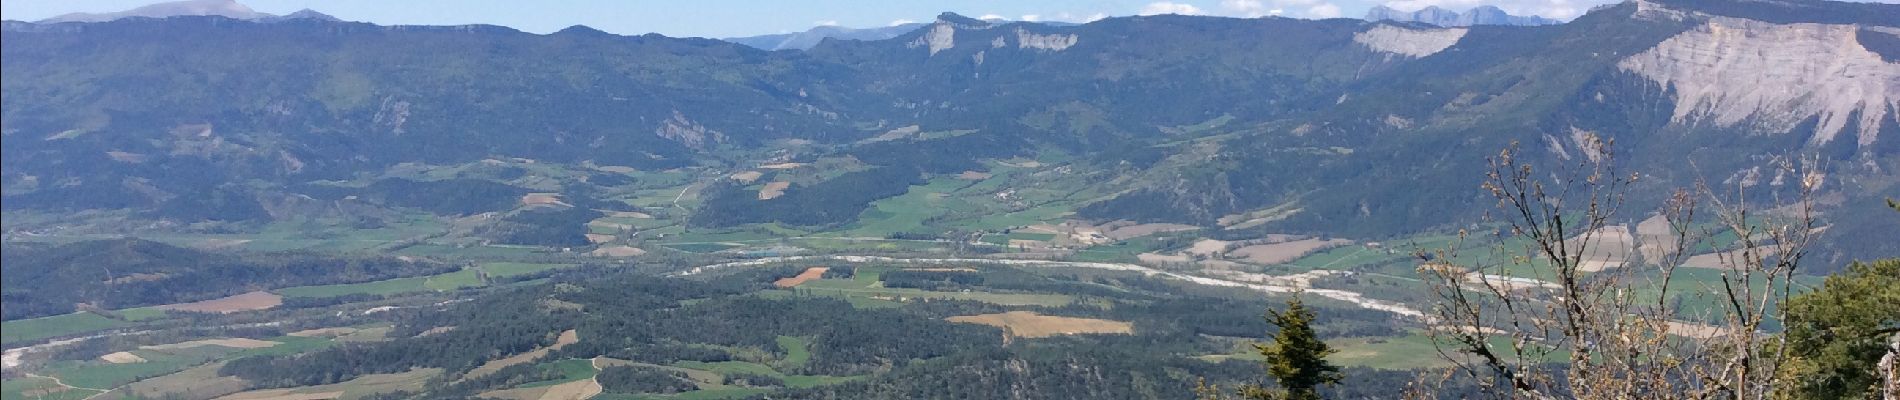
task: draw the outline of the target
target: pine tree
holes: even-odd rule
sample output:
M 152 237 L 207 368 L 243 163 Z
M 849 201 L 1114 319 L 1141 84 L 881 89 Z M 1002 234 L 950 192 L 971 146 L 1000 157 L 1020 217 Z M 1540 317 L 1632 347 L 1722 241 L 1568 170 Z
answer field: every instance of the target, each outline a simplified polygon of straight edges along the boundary
M 1266 320 L 1280 329 L 1271 342 L 1253 345 L 1264 359 L 1268 374 L 1278 382 L 1278 389 L 1254 385 L 1243 386 L 1238 391 L 1239 398 L 1257 400 L 1319 400 L 1317 388 L 1338 383 L 1342 378 L 1339 368 L 1325 360 L 1326 356 L 1337 352 L 1320 339 L 1311 326 L 1316 314 L 1304 306 L 1300 296 L 1297 292 L 1287 303 L 1284 311 L 1267 310 Z M 1218 389 L 1201 382 L 1195 390 L 1199 398 L 1212 400 L 1223 398 Z
M 1284 398 L 1290 400 L 1316 400 L 1320 398 L 1317 393 L 1318 386 L 1335 384 L 1342 379 L 1339 368 L 1324 360 L 1326 356 L 1337 352 L 1320 339 L 1311 326 L 1316 315 L 1304 305 L 1297 292 L 1288 302 L 1284 311 L 1267 310 L 1267 320 L 1280 329 L 1271 343 L 1255 345 L 1268 367 L 1268 373 L 1276 379 L 1284 391 L 1281 397 L 1273 397 L 1256 387 L 1243 389 L 1243 396 L 1254 399 Z M 1254 395 L 1248 395 L 1248 391 L 1261 392 Z

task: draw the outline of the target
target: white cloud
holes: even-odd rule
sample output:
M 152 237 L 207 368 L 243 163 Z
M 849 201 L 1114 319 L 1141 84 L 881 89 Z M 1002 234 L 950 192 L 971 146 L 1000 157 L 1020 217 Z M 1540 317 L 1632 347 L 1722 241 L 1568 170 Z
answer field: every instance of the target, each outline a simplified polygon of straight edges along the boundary
M 1106 18 L 1108 16 L 1103 13 L 1097 13 L 1086 15 L 1082 15 L 1069 12 L 1059 12 L 1047 17 L 1039 15 L 1023 15 L 1023 21 L 1033 21 L 1029 18 L 1034 17 L 1038 20 L 1059 21 L 1077 23 L 1087 23 Z
M 835 20 L 823 20 L 814 22 L 815 25 L 820 26 L 840 26 L 839 22 Z
M 896 26 L 908 24 L 915 23 L 916 21 L 908 19 L 897 19 L 890 22 L 888 26 Z
M 1153 15 L 1168 14 L 1191 15 L 1202 15 L 1205 13 L 1202 9 L 1190 4 L 1162 1 L 1150 3 L 1143 7 L 1138 13 L 1138 15 Z
M 1250 18 L 1256 18 L 1264 16 L 1270 13 L 1265 4 L 1258 0 L 1224 0 L 1220 3 L 1222 8 L 1232 15 Z
M 1007 20 L 1007 18 L 997 14 L 986 14 L 977 18 L 980 20 L 990 21 L 1003 20 Z
M 1312 7 L 1307 10 L 1307 15 L 1317 18 L 1339 18 L 1342 14 L 1342 10 L 1338 6 L 1331 3 L 1323 3 Z
M 1022 15 L 1019 19 L 1020 21 L 1033 22 L 1037 22 L 1041 20 L 1041 16 L 1036 14 L 1028 14 Z

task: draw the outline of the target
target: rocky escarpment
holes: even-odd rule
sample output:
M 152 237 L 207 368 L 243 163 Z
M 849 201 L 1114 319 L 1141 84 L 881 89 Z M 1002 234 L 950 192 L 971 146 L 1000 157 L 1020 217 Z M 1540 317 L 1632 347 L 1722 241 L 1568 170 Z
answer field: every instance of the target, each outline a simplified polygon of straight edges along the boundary
M 1036 34 L 1019 27 L 1015 31 L 1017 42 L 1019 48 L 1043 50 L 1048 51 L 1060 51 L 1075 45 L 1079 39 L 1076 34 Z
M 1710 124 L 1722 127 L 1741 127 L 1767 133 L 1790 132 L 1812 120 L 1816 123 L 1809 144 L 1826 144 L 1851 128 L 1856 143 L 1863 146 L 1874 143 L 1884 122 L 1900 122 L 1900 64 L 1886 60 L 1862 44 L 1864 36 L 1900 34 L 1895 28 L 1813 23 L 1780 24 L 1730 17 L 1704 17 L 1707 21 L 1650 49 L 1618 62 L 1618 69 L 1644 77 L 1675 92 L 1673 124 Z M 1684 17 L 1684 13 L 1648 10 L 1652 16 Z
M 1437 29 L 1412 29 L 1380 24 L 1366 31 L 1355 34 L 1353 38 L 1355 42 L 1375 51 L 1404 55 L 1412 57 L 1422 57 L 1437 53 L 1457 43 L 1467 33 L 1467 29 L 1461 28 Z
M 909 48 L 927 47 L 930 55 L 934 55 L 941 51 L 953 48 L 955 44 L 955 35 L 959 29 L 981 30 L 993 27 L 990 22 L 974 19 L 951 13 L 944 13 L 938 17 L 924 34 L 905 44 Z
M 655 131 L 656 136 L 677 142 L 689 148 L 697 150 L 703 150 L 709 145 L 714 145 L 725 142 L 728 138 L 721 132 L 709 129 L 697 122 L 686 118 L 680 111 L 674 110 L 671 117 L 663 122 Z

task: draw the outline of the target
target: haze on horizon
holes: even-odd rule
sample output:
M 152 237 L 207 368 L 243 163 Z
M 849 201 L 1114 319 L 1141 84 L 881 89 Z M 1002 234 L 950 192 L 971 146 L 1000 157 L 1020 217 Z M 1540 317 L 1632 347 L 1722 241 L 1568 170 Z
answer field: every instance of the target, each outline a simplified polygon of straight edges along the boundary
M 1456 11 L 1490 4 L 1513 14 L 1568 20 L 1610 0 L 1097 0 L 1063 0 L 1039 2 L 984 0 L 949 2 L 909 1 L 842 1 L 817 4 L 751 0 L 704 2 L 633 2 L 594 0 L 578 0 L 542 3 L 499 0 L 442 1 L 290 0 L 244 0 L 239 3 L 259 12 L 282 15 L 308 8 L 346 20 L 389 25 L 445 25 L 486 24 L 506 26 L 533 33 L 550 33 L 576 24 L 626 36 L 653 33 L 677 37 L 732 37 L 804 31 L 815 26 L 879 27 L 928 20 L 939 13 L 949 11 L 977 18 L 1080 23 L 1107 17 L 1164 14 L 1210 15 L 1247 18 L 1274 15 L 1298 18 L 1358 18 L 1373 6 L 1383 5 L 1408 12 L 1432 5 Z M 36 21 L 76 12 L 99 13 L 123 11 L 159 2 L 150 0 L 17 0 L 0 3 L 0 12 L 8 20 Z M 1876 0 L 1893 4 L 1900 0 Z

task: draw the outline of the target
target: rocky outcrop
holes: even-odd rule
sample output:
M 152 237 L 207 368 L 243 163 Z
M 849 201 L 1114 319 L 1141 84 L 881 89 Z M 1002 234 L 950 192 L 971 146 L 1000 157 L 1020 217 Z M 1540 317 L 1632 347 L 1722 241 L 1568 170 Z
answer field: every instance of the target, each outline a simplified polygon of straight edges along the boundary
M 1353 41 L 1375 51 L 1404 55 L 1412 57 L 1422 57 L 1437 53 L 1457 43 L 1468 31 L 1463 28 L 1433 29 L 1413 29 L 1383 24 L 1379 24 L 1368 30 L 1354 35 Z
M 1900 66 L 1863 47 L 1858 38 L 1863 27 L 1820 23 L 1778 24 L 1738 18 L 1710 17 L 1701 25 L 1663 41 L 1655 47 L 1618 62 L 1618 69 L 1644 77 L 1676 92 L 1672 124 L 1709 124 L 1722 127 L 1743 127 L 1766 133 L 1788 132 L 1809 121 L 1816 121 L 1809 143 L 1816 145 L 1831 142 L 1852 125 L 1856 142 L 1861 145 L 1873 144 L 1884 121 L 1900 122 Z M 1675 17 L 1681 14 L 1651 9 L 1650 17 Z M 1885 34 L 1876 28 L 1868 34 Z
M 995 25 L 987 21 L 967 17 L 947 12 L 940 15 L 922 35 L 906 43 L 907 48 L 927 47 L 930 55 L 934 55 L 941 51 L 953 48 L 955 44 L 955 36 L 958 30 L 983 30 L 995 27 Z
M 1078 41 L 1078 36 L 1074 34 L 1036 34 L 1019 27 L 1015 31 L 1019 48 L 1028 49 L 1035 49 L 1049 51 L 1060 51 L 1075 45 Z
M 680 112 L 675 110 L 670 118 L 662 122 L 661 126 L 655 129 L 655 134 L 663 138 L 677 142 L 687 147 L 697 150 L 704 150 L 707 145 L 722 143 L 728 138 L 722 133 L 715 130 L 711 130 L 696 122 L 688 119 Z
M 930 29 L 924 34 L 911 42 L 907 43 L 907 47 L 912 48 L 923 47 L 927 47 L 931 56 L 943 50 L 949 49 L 954 47 L 954 39 L 956 28 L 950 24 L 940 22 L 932 25 Z
M 404 126 L 409 118 L 411 103 L 398 100 L 393 96 L 387 96 L 383 100 L 377 112 L 372 118 L 372 124 L 381 129 L 386 129 L 393 134 L 404 134 Z

